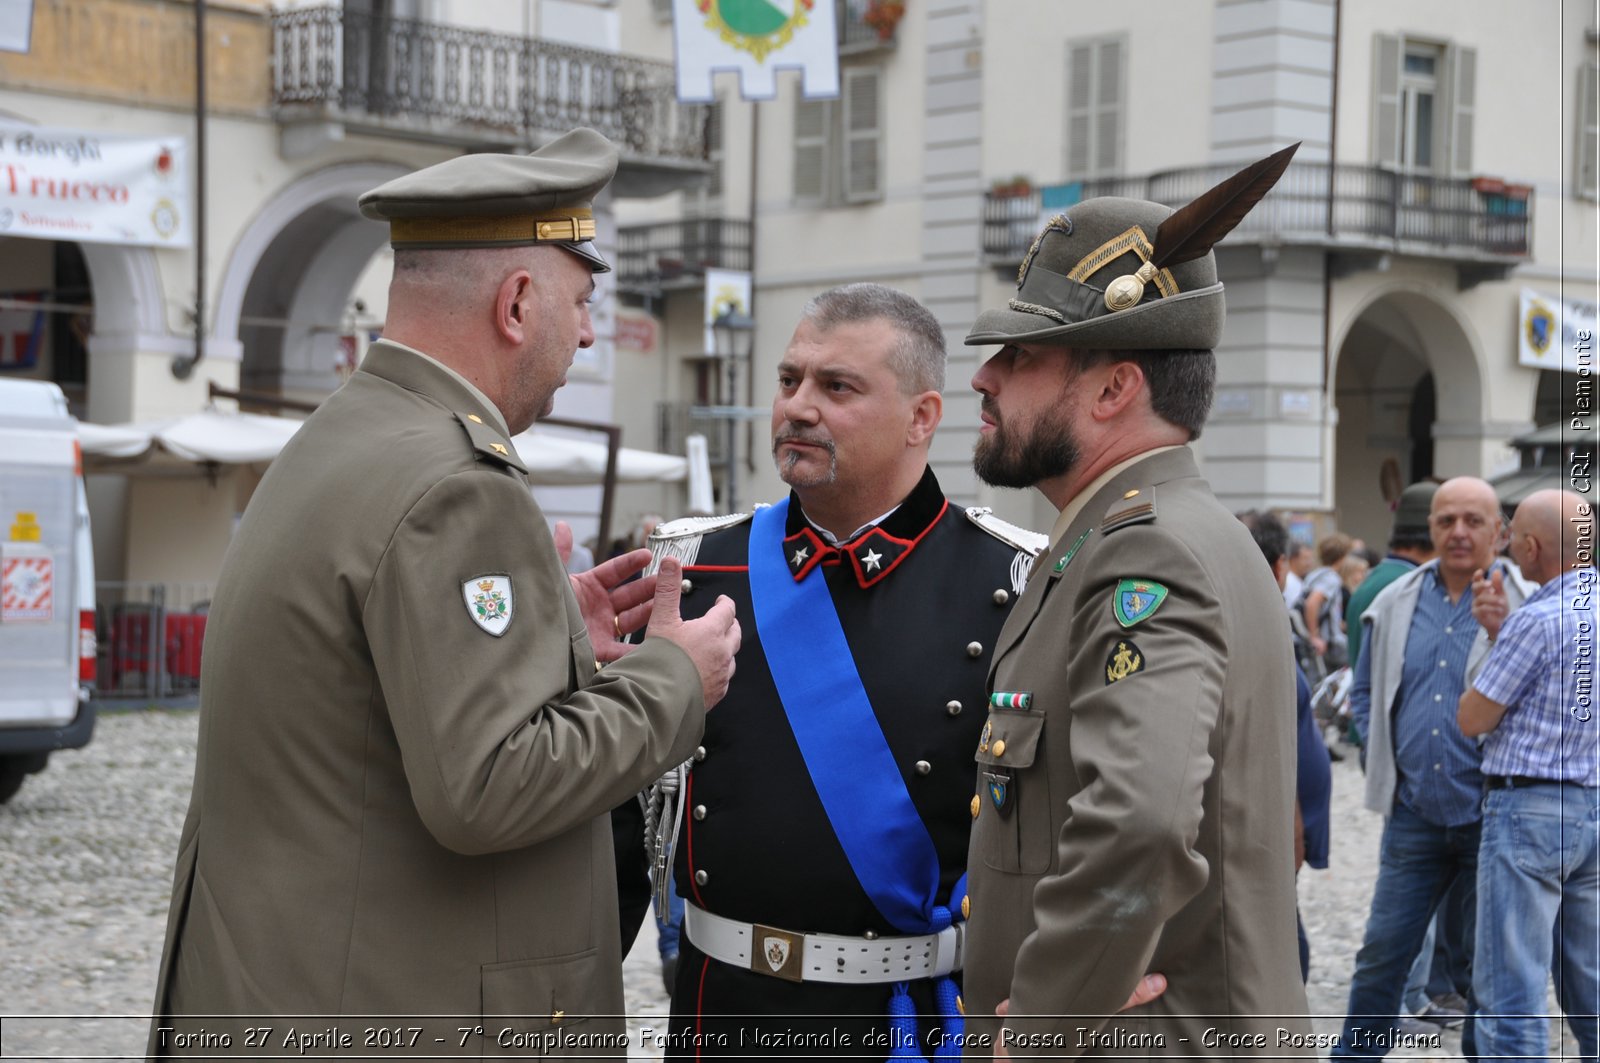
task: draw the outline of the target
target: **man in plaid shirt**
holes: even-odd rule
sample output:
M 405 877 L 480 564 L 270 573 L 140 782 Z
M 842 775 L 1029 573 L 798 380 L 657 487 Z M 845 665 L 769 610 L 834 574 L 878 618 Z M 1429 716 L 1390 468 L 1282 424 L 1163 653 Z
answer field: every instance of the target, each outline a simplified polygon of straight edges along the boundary
M 1511 553 L 1525 576 L 1543 585 L 1508 617 L 1500 574 L 1475 580 L 1473 612 L 1494 645 L 1485 666 L 1460 700 L 1458 721 L 1465 736 L 1484 735 L 1482 768 L 1486 787 L 1478 867 L 1478 931 L 1474 967 L 1478 1047 L 1482 1058 L 1546 1057 L 1548 1021 L 1544 1016 L 1546 971 L 1554 971 L 1558 998 L 1586 1060 L 1596 1059 L 1600 981 L 1600 727 L 1594 703 L 1595 617 L 1594 517 L 1590 503 L 1571 491 L 1545 490 L 1529 496 L 1518 508 L 1511 525 Z

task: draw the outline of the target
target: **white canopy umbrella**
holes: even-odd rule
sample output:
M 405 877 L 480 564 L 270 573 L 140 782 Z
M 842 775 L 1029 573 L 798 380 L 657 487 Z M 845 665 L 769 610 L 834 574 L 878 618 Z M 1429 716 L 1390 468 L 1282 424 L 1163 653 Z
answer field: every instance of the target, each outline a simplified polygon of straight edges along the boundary
M 182 417 L 145 422 L 107 426 L 79 422 L 79 442 L 86 457 L 104 460 L 90 463 L 108 471 L 118 463 L 139 459 L 153 464 L 163 455 L 182 463 L 205 464 L 266 464 L 275 457 L 303 422 L 292 419 L 208 408 Z
M 534 484 L 549 485 L 585 485 L 604 483 L 608 451 L 606 444 L 583 440 L 533 429 L 513 437 L 512 441 Z M 686 479 L 690 463 L 687 458 L 624 447 L 619 449 L 617 463 L 618 481 L 626 483 L 673 482 Z
M 111 426 L 79 422 L 79 442 L 89 463 L 104 472 L 127 467 L 132 463 L 171 466 L 179 462 L 206 465 L 264 464 L 273 460 L 303 422 L 295 419 L 210 408 L 177 418 Z M 587 485 L 604 483 L 608 452 L 607 445 L 533 429 L 512 439 L 535 485 Z M 689 474 L 687 458 L 622 447 L 618 454 L 618 481 L 629 483 L 682 481 Z

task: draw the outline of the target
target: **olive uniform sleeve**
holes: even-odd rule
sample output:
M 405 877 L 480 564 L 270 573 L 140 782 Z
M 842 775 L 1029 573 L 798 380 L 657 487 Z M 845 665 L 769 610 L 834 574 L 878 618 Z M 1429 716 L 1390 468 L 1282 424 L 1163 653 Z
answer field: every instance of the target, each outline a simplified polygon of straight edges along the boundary
M 424 824 L 443 846 L 468 855 L 534 845 L 608 812 L 692 752 L 703 730 L 704 704 L 699 675 L 688 655 L 667 640 L 650 638 L 626 657 L 598 672 L 579 608 L 541 514 L 522 481 L 507 472 L 481 467 L 444 478 L 424 493 L 395 530 L 378 567 L 362 610 L 363 622 L 414 800 Z M 489 575 L 509 580 L 510 618 L 497 636 L 473 620 L 464 588 Z
M 1074 1044 L 1080 1020 L 1046 1017 L 1063 1013 L 1092 1016 L 1116 1014 L 1145 972 L 1163 925 L 1204 888 L 1210 869 L 1196 848 L 1201 823 L 1203 791 L 1213 768 L 1209 747 L 1221 710 L 1226 639 L 1218 598 L 1197 559 L 1177 537 L 1154 524 L 1138 524 L 1106 536 L 1074 603 L 1051 634 L 1056 646 L 1034 645 L 1042 624 L 1030 636 L 1029 652 L 1054 654 L 1068 674 L 1071 761 L 1081 789 L 1071 800 L 1056 838 L 1058 869 L 1038 882 L 1034 895 L 1037 929 L 1025 939 L 1016 959 L 1007 1027 L 1022 1036 L 1021 1043 Z M 1113 610 L 1119 582 L 1125 578 L 1160 580 L 1169 594 L 1148 617 L 1124 627 Z

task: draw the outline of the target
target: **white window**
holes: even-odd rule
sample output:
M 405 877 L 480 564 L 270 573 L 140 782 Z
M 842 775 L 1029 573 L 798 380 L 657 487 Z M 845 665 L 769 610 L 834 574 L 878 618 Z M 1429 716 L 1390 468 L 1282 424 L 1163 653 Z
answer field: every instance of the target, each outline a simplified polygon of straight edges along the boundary
M 1065 174 L 1070 179 L 1121 175 L 1123 167 L 1125 41 L 1121 38 L 1069 42 L 1067 46 L 1067 124 Z
M 883 71 L 869 67 L 849 67 L 841 70 L 841 97 L 837 100 L 796 99 L 794 140 L 793 197 L 797 203 L 833 206 L 875 201 L 883 198 Z
M 1580 67 L 1578 81 L 1579 96 L 1576 109 L 1578 127 L 1575 148 L 1575 192 L 1577 196 L 1593 200 L 1600 198 L 1600 141 L 1597 131 L 1597 110 L 1600 106 L 1597 72 L 1600 68 L 1595 62 L 1587 62 Z
M 1462 175 L 1471 173 L 1475 100 L 1476 49 L 1379 33 L 1374 39 L 1374 70 L 1373 159 L 1380 165 L 1411 172 Z

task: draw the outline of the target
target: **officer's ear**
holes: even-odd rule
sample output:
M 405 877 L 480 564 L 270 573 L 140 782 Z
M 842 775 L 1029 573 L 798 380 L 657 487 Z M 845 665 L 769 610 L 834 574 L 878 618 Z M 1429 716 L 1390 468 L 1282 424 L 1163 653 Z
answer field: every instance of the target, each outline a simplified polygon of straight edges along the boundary
M 492 311 L 496 333 L 512 345 L 522 345 L 533 326 L 535 299 L 532 276 L 526 268 L 520 268 L 508 274 L 502 279 L 496 290 Z
M 917 395 L 913 401 L 911 412 L 911 419 L 907 433 L 907 446 L 915 448 L 928 443 L 942 418 L 942 395 L 939 391 L 931 390 Z

